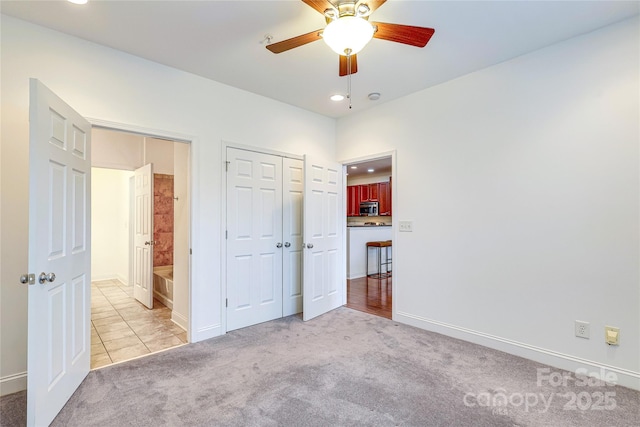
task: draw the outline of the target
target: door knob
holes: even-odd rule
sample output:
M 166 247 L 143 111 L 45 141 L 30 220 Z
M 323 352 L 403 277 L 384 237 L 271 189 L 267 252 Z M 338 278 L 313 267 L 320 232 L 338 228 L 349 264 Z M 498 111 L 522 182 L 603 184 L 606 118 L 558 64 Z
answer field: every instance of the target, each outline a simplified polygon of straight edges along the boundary
M 277 248 L 282 248 L 283 244 L 282 246 L 282 243 L 278 242 L 276 245 Z
M 312 248 L 315 246 L 311 243 L 309 243 L 308 245 L 307 243 L 307 248 L 311 249 Z
M 50 283 L 55 281 L 56 277 L 55 273 L 52 272 L 48 274 L 47 274 L 43 272 L 39 275 L 39 283 L 41 284 L 45 284 L 43 283 L 48 282 Z
M 291 243 L 289 242 L 285 242 L 284 246 L 287 248 L 289 248 L 291 245 Z
M 155 245 L 156 243 L 156 241 L 154 240 L 150 240 L 152 241 L 145 241 L 145 245 Z
M 35 274 L 23 274 L 20 278 L 20 282 L 23 284 L 31 284 L 29 285 L 35 284 Z

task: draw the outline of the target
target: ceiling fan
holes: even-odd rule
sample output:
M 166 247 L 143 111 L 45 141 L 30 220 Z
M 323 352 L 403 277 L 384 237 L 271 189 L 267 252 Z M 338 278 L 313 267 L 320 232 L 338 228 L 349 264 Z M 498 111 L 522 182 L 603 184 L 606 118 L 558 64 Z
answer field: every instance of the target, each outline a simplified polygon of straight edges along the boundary
M 356 54 L 373 38 L 381 39 L 423 48 L 435 32 L 432 28 L 368 21 L 370 14 L 387 1 L 385 0 L 301 0 L 306 4 L 324 15 L 327 23 L 326 28 L 317 30 L 279 42 L 268 44 L 265 48 L 277 54 L 323 38 L 330 48 L 340 55 L 339 68 L 339 75 L 343 76 L 352 74 L 357 72 L 357 59 Z

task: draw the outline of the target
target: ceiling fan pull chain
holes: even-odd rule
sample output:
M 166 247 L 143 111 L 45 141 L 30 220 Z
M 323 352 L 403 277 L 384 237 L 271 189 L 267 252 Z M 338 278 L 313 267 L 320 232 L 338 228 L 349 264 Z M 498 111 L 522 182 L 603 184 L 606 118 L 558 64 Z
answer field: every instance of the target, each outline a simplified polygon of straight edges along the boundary
M 348 80 L 347 97 L 349 101 L 349 109 L 352 109 L 351 88 L 351 79 L 352 75 L 351 70 L 351 50 L 349 49 L 345 49 L 345 51 L 347 59 L 347 74 Z

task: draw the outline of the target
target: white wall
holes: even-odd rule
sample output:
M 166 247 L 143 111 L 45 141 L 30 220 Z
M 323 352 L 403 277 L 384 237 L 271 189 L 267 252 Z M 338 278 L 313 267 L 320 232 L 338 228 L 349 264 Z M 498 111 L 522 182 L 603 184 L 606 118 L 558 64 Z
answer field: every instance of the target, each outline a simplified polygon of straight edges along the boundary
M 153 163 L 153 173 L 157 174 L 174 175 L 174 142 L 172 141 L 149 137 L 144 137 L 144 164 Z
M 348 159 L 397 149 L 397 179 L 394 183 L 394 319 L 505 350 L 571 370 L 584 364 L 590 368 L 610 367 L 622 382 L 640 389 L 639 198 L 639 24 L 636 18 L 538 51 L 338 121 L 338 158 Z M 604 325 L 621 327 L 621 346 L 612 348 L 604 343 Z M 575 319 L 591 322 L 591 340 L 573 337 Z M 413 233 L 397 232 L 397 221 L 413 220 Z
M 134 175 L 131 171 L 97 168 L 93 167 L 91 171 L 92 175 L 91 192 L 91 222 L 92 226 L 91 233 L 91 280 L 117 279 L 126 284 L 130 284 L 129 271 L 129 258 L 130 254 L 129 235 L 130 205 L 130 178 Z
M 17 384 L 22 387 L 25 379 L 27 322 L 26 310 L 27 288 L 18 284 L 18 277 L 27 271 L 28 199 L 28 78 L 36 77 L 84 116 L 150 130 L 164 130 L 191 137 L 192 239 L 192 286 L 190 322 L 190 340 L 197 341 L 220 334 L 222 314 L 220 260 L 221 244 L 221 215 L 222 141 L 267 148 L 299 155 L 306 154 L 330 159 L 335 158 L 335 121 L 303 110 L 69 36 L 3 15 L 1 23 L 1 65 L 2 163 L 1 167 L 2 239 L 0 362 L 1 393 L 6 393 Z
M 96 167 L 126 170 L 134 170 L 144 165 L 144 136 L 114 131 L 106 129 L 94 128 L 91 135 L 92 153 L 92 166 Z

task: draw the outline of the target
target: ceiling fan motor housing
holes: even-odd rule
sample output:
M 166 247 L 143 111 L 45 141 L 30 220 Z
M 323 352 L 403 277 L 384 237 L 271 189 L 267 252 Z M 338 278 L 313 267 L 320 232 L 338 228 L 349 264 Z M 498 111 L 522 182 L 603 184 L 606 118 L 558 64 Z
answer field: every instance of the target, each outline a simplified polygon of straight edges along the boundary
M 357 2 L 353 1 L 343 1 L 338 4 L 335 9 L 333 8 L 326 9 L 324 13 L 327 24 L 337 19 L 349 16 L 356 16 L 367 20 L 371 11 L 369 7 L 366 3 L 361 3 L 356 6 Z

